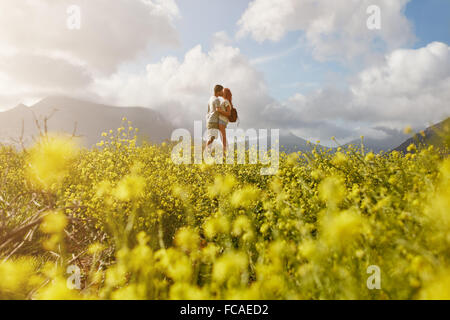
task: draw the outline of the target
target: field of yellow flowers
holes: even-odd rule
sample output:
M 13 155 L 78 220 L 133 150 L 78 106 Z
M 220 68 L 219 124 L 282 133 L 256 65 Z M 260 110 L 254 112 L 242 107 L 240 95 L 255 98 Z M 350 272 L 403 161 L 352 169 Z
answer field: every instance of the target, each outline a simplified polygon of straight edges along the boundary
M 423 148 L 410 147 L 407 155 L 396 152 L 376 154 L 364 152 L 363 148 L 351 147 L 334 153 L 316 150 L 308 153 L 281 154 L 279 172 L 273 176 L 261 176 L 259 165 L 177 165 L 171 162 L 171 145 L 136 145 L 136 130 L 128 124 L 103 136 L 95 149 L 79 149 L 73 140 L 51 135 L 42 137 L 34 146 L 21 151 L 5 146 L 0 147 L 0 299 L 450 299 L 450 160 L 432 146 Z M 368 289 L 369 266 L 376 266 L 380 272 L 380 288 Z M 69 287 L 73 266 L 80 271 L 79 288 Z

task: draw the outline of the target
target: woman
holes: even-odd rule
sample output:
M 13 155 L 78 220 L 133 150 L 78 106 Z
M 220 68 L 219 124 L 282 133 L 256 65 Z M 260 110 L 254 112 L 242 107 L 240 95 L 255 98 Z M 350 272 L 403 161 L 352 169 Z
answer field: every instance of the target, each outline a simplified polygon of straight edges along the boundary
M 231 109 L 233 105 L 232 102 L 232 94 L 230 90 L 231 89 L 225 88 L 223 92 L 223 96 L 224 100 L 221 104 L 219 110 L 218 108 L 219 116 L 219 130 L 221 134 L 222 138 L 223 148 L 224 157 L 227 150 L 227 146 L 226 129 L 227 126 L 229 121 L 229 117 L 231 114 Z

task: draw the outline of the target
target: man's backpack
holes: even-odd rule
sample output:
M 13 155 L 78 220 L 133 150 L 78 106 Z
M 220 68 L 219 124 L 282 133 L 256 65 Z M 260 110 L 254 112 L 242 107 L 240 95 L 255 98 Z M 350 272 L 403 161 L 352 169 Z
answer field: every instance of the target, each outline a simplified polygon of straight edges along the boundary
M 229 122 L 234 123 L 236 122 L 238 118 L 238 114 L 236 109 L 232 106 L 231 107 L 231 115 L 229 117 Z

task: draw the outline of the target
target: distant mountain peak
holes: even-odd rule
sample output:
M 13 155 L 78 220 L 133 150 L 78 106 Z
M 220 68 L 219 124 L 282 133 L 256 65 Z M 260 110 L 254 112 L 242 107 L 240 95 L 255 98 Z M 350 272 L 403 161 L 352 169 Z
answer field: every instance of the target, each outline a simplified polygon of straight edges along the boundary
M 22 103 L 18 104 L 15 108 L 16 109 L 20 109 L 18 110 L 22 109 L 29 108 L 28 106 Z
M 29 141 L 38 134 L 36 120 L 41 121 L 45 120 L 49 132 L 71 133 L 75 130 L 77 136 L 83 137 L 83 143 L 90 148 L 102 139 L 101 133 L 119 128 L 122 124 L 122 118 L 125 117 L 132 122 L 132 126 L 139 129 L 138 137 L 142 140 L 149 140 L 153 142 L 161 142 L 169 139 L 173 128 L 172 124 L 168 121 L 157 111 L 150 108 L 138 107 L 122 107 L 100 104 L 65 96 L 50 96 L 29 107 L 22 104 L 10 110 L 0 114 L 0 142 L 7 142 L 20 136 L 24 126 L 24 137 Z
M 10 114 L 8 115 L 15 114 L 23 114 L 27 113 L 30 109 L 29 107 L 24 104 L 21 103 L 16 106 L 7 110 L 3 111 L 0 112 L 0 114 L 5 114 L 3 115 Z
M 449 147 L 448 135 L 450 134 L 450 116 L 448 118 L 423 130 L 422 134 L 420 133 L 415 134 L 414 136 L 408 139 L 396 148 L 394 150 L 406 153 L 409 145 L 414 144 L 417 146 L 418 144 L 429 145 L 433 145 L 442 148 Z
M 44 98 L 36 104 L 32 106 L 34 108 L 43 106 L 47 107 L 51 107 L 59 109 L 61 108 L 86 107 L 96 107 L 117 108 L 140 109 L 144 110 L 148 112 L 158 112 L 153 109 L 147 107 L 128 105 L 124 106 L 104 104 L 104 103 L 90 101 L 85 99 L 68 96 L 58 95 L 49 96 Z
M 27 113 L 30 109 L 29 107 L 24 104 L 20 103 L 15 107 L 6 111 L 7 113 L 11 113 L 18 114 Z
M 44 97 L 43 99 L 38 102 L 39 103 L 45 102 L 46 103 L 56 102 L 67 101 L 88 102 L 81 99 L 75 98 L 69 96 L 59 95 L 52 95 L 50 96 Z
M 56 107 L 60 108 L 69 107 L 77 105 L 92 105 L 96 103 L 94 103 L 89 101 L 62 95 L 58 96 L 59 95 L 55 95 L 53 96 L 49 96 L 44 98 L 32 106 L 34 108 L 42 106 L 51 107 Z

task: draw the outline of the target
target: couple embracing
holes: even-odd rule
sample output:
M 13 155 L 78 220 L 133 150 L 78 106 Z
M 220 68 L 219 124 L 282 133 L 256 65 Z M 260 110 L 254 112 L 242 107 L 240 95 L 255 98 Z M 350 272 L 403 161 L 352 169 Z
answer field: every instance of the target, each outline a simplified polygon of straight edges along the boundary
M 206 119 L 207 124 L 208 140 L 206 147 L 208 148 L 218 137 L 219 131 L 222 138 L 223 150 L 223 154 L 225 155 L 227 148 L 227 144 L 226 129 L 229 122 L 236 122 L 237 118 L 237 113 L 232 102 L 232 94 L 229 88 L 224 88 L 220 85 L 216 85 L 214 89 L 214 95 L 210 99 L 208 105 L 208 111 Z

